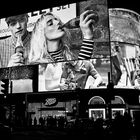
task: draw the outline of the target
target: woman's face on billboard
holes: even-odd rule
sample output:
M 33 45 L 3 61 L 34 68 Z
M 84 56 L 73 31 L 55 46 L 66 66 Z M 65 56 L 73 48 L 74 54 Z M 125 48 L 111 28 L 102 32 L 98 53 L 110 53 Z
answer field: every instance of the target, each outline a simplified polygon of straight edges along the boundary
M 65 32 L 63 28 L 62 27 L 62 23 L 59 18 L 56 17 L 52 15 L 46 15 L 46 24 L 45 33 L 46 39 L 51 40 L 49 41 L 60 39 L 64 36 Z

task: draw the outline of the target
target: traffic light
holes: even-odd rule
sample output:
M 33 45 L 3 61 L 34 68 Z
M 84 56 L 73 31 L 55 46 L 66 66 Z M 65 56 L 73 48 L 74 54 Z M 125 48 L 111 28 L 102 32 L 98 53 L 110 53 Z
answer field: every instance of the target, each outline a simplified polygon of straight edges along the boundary
M 4 94 L 8 94 L 9 90 L 9 79 L 2 79 L 1 82 L 1 92 Z

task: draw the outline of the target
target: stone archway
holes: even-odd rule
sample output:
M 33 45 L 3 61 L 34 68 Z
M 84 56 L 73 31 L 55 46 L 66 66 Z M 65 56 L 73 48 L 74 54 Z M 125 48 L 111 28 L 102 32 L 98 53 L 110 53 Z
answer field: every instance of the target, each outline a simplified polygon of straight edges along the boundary
M 93 118 L 95 120 L 99 119 L 97 118 L 101 118 L 105 119 L 105 109 L 103 106 L 102 108 L 98 107 L 100 108 L 96 107 L 94 108 L 90 108 L 89 111 L 89 118 Z M 106 104 L 105 100 L 100 96 L 94 96 L 89 100 L 88 105 L 102 105 Z
M 124 115 L 124 113 L 126 109 L 125 108 L 123 105 L 125 105 L 125 102 L 124 99 L 121 96 L 115 96 L 115 99 L 111 101 L 111 103 L 112 105 L 115 105 L 116 107 L 112 106 L 112 109 L 111 110 L 113 111 L 111 112 L 112 113 L 112 119 L 114 119 L 116 115 L 116 113 L 120 113 L 121 115 Z M 116 105 L 118 105 L 116 106 Z M 119 106 L 117 107 L 117 106 Z M 119 107 L 120 106 L 120 107 Z
M 124 99 L 120 96 L 115 96 L 115 99 L 111 101 L 111 104 L 125 104 L 125 103 Z
M 100 96 L 94 96 L 89 100 L 88 105 L 99 104 L 105 104 L 106 103 L 104 99 Z

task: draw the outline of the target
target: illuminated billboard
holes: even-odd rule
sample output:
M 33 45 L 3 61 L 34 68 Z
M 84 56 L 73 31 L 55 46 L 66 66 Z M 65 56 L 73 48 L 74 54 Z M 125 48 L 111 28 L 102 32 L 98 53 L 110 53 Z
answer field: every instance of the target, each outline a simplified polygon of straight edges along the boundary
M 94 88 L 105 87 L 108 83 L 108 72 L 110 72 L 110 53 L 109 34 L 109 30 L 108 9 L 106 0 L 98 1 L 100 0 L 90 0 L 86 1 L 82 1 L 56 7 L 52 7 L 45 9 L 41 9 L 37 11 L 33 11 L 29 13 L 25 13 L 18 15 L 8 17 L 1 19 L 0 26 L 0 74 L 5 76 L 0 76 L 0 80 L 5 79 L 9 79 L 12 83 L 12 93 L 35 92 L 49 91 L 56 90 L 54 91 L 67 90 L 74 90 L 78 88 L 83 89 L 90 89 Z M 31 73 L 32 77 L 29 76 Z M 29 75 L 27 76 L 27 72 Z
M 117 89 L 117 87 L 122 88 L 135 88 L 139 89 L 139 72 L 140 74 L 139 67 L 139 62 L 140 50 L 139 46 L 140 34 L 140 21 L 139 19 L 140 15 L 137 13 L 128 9 L 118 8 L 111 8 L 113 9 L 109 9 L 110 27 L 110 33 L 111 47 L 111 51 L 112 71 L 112 79 L 114 80 L 114 84 Z
M 62 62 L 56 63 L 40 64 L 39 67 L 39 78 L 38 76 L 39 82 L 39 88 L 38 86 L 39 91 L 48 91 L 67 90 L 86 89 L 90 89 L 106 87 L 106 86 L 108 83 L 108 79 L 107 75 L 109 70 L 110 70 L 110 61 L 109 61 L 106 59 L 100 59 L 101 63 L 97 62 L 100 60 L 96 59 L 91 59 L 89 60 L 79 60 L 69 61 L 64 63 Z

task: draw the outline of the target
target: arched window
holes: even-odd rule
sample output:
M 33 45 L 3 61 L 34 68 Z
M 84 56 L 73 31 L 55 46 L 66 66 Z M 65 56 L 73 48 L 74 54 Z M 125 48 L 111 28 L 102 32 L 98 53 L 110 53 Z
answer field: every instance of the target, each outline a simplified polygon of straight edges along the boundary
M 95 96 L 91 98 L 88 103 L 89 105 L 93 104 L 91 105 L 96 104 L 105 104 L 105 100 L 101 97 L 99 96 Z
M 115 96 L 115 99 L 111 101 L 111 104 L 125 104 L 124 99 L 120 96 Z

